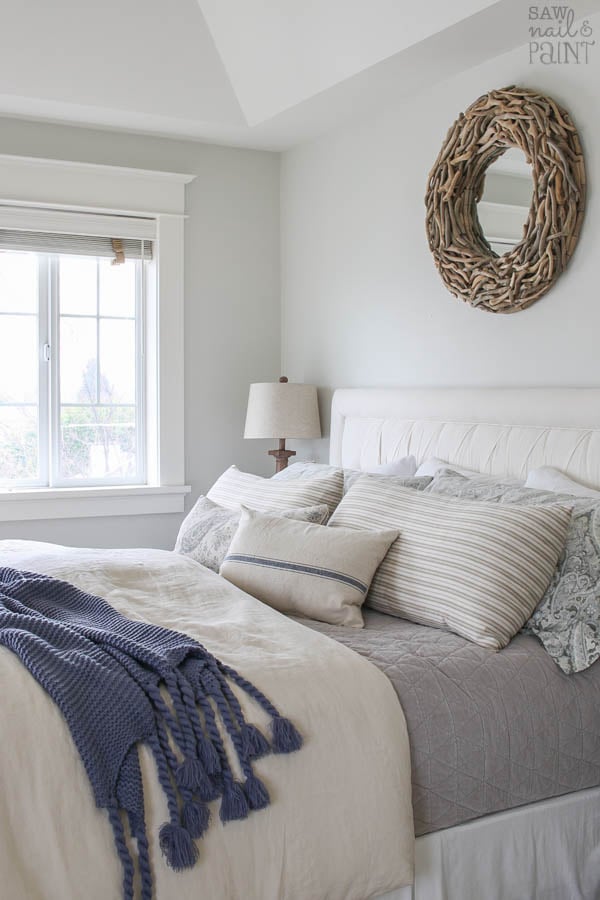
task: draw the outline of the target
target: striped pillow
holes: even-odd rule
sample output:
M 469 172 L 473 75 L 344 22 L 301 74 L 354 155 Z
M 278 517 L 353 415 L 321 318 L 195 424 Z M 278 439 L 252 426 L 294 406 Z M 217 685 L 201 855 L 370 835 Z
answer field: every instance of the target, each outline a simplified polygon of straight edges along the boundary
M 401 537 L 392 547 L 373 580 L 367 602 L 372 608 L 423 624 L 447 629 L 489 649 L 499 649 L 505 646 L 528 619 L 547 588 L 564 546 L 571 515 L 571 507 L 528 508 L 458 500 L 390 486 L 363 476 L 347 494 L 330 521 L 330 527 L 360 528 L 399 528 Z
M 207 493 L 207 497 L 218 505 L 231 509 L 238 509 L 242 506 L 247 506 L 260 512 L 287 510 L 295 508 L 326 504 L 331 514 L 340 502 L 343 491 L 343 474 L 340 469 L 309 479 L 274 480 L 243 472 L 235 466 L 230 466 Z
M 361 607 L 374 573 L 398 534 L 397 530 L 376 531 L 334 530 L 322 526 L 265 515 L 244 508 L 239 526 L 220 569 L 220 574 L 246 592 L 282 612 L 335 624 L 359 628 L 363 626 Z

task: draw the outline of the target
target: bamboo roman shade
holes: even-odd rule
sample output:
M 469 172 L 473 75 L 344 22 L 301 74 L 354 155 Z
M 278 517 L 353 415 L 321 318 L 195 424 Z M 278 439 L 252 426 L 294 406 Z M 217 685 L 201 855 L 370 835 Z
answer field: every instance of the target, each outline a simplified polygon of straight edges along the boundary
M 115 258 L 116 253 L 114 242 L 119 241 L 126 259 L 152 259 L 152 241 L 132 238 L 109 237 L 77 234 L 66 234 L 0 229 L 0 250 L 15 250 L 57 254 L 72 254 L 99 257 Z
M 156 222 L 155 218 L 113 215 L 104 213 L 72 211 L 42 208 L 12 206 L 0 204 L 0 250 L 15 250 L 55 254 L 71 254 L 111 258 L 122 262 L 123 255 L 125 259 L 151 259 L 153 242 L 156 237 Z

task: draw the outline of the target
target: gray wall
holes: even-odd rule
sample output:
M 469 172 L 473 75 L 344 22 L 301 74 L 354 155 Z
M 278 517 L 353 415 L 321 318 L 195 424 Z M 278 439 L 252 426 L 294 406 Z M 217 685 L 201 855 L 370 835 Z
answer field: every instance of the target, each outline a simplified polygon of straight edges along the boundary
M 272 460 L 265 455 L 268 442 L 244 441 L 242 435 L 249 382 L 276 379 L 280 372 L 279 189 L 279 155 L 265 152 L 225 148 L 198 143 L 0 118 L 0 153 L 192 173 L 198 176 L 187 188 L 186 207 L 185 337 L 186 369 L 186 481 L 192 485 L 192 498 L 206 489 L 231 462 L 261 474 L 271 473 Z M 143 546 L 172 548 L 181 517 L 174 514 L 130 517 L 50 520 L 20 523 L 0 523 L 0 538 L 23 538 L 86 546 Z
M 379 113 L 284 154 L 282 162 L 282 231 L 283 365 L 290 377 L 321 385 L 323 412 L 327 417 L 331 389 L 339 386 L 600 385 L 598 274 L 598 233 L 600 229 L 600 195 L 596 187 L 600 165 L 600 120 L 597 113 L 600 78 L 600 49 L 592 47 L 589 66 L 530 65 L 526 46 L 470 70 L 438 86 L 402 98 Z M 426 241 L 424 197 L 428 173 L 456 116 L 485 91 L 514 83 L 547 92 L 569 109 L 580 132 L 586 154 L 589 190 L 586 217 L 579 245 L 569 268 L 549 294 L 527 310 L 510 316 L 498 316 L 471 308 L 449 295 L 437 273 Z M 327 455 L 325 441 L 311 449 L 313 454 Z M 600 16 L 591 19 L 595 32 L 600 31 Z
M 275 154 L 217 147 L 205 144 L 5 119 L 0 121 L 0 152 L 196 173 L 187 195 L 186 318 L 186 477 L 196 497 L 231 462 L 261 474 L 272 472 L 272 460 L 265 455 L 270 442 L 244 442 L 242 434 L 248 383 L 278 378 L 282 345 L 283 371 L 292 379 L 320 384 L 325 425 L 331 391 L 339 385 L 600 385 L 597 341 L 600 325 L 597 285 L 596 235 L 600 222 L 596 175 L 600 168 L 600 122 L 597 116 L 597 86 L 600 82 L 600 53 L 591 53 L 589 66 L 530 66 L 525 46 L 394 105 L 283 155 L 281 178 L 282 306 L 279 294 L 280 158 Z M 513 82 L 546 91 L 569 108 L 579 128 L 586 150 L 589 184 L 588 210 L 580 244 L 570 267 L 551 293 L 530 309 L 513 316 L 496 316 L 471 309 L 450 296 L 438 276 L 425 240 L 423 199 L 427 175 L 454 117 L 484 91 Z M 0 525 L 0 537 L 20 537 L 99 546 L 172 546 L 180 516 L 144 516 Z M 327 443 L 298 444 L 299 455 L 326 457 Z M 600 31 L 600 16 L 590 21 Z

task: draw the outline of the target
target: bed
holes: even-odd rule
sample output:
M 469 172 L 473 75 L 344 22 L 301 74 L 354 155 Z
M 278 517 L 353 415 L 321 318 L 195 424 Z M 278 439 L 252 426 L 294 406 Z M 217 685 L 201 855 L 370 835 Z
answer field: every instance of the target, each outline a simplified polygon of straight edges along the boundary
M 505 650 L 491 657 L 459 637 L 367 611 L 365 632 L 350 635 L 328 625 L 306 623 L 365 655 L 391 677 L 403 704 L 411 740 L 416 846 L 415 886 L 386 895 L 386 900 L 551 900 L 591 900 L 600 894 L 600 662 L 576 676 L 564 676 L 533 637 L 518 635 Z M 525 478 L 529 469 L 550 465 L 593 488 L 600 488 L 600 389 L 388 389 L 342 389 L 334 393 L 331 418 L 330 464 L 361 470 L 412 454 L 420 461 L 434 456 L 457 466 L 492 475 Z
M 199 639 L 217 658 L 239 670 L 299 728 L 305 743 L 297 753 L 267 756 L 254 762 L 254 770 L 268 788 L 272 803 L 241 821 L 220 822 L 215 802 L 211 824 L 200 843 L 200 861 L 192 868 L 174 872 L 161 857 L 158 836 L 160 824 L 168 819 L 168 810 L 147 745 L 139 752 L 144 786 L 146 824 L 157 900 L 191 900 L 200 896 L 216 900 L 273 900 L 325 896 L 337 900 L 361 900 L 413 879 L 413 841 L 407 737 L 403 714 L 387 678 L 356 654 L 282 616 L 185 556 L 160 550 L 81 550 L 19 540 L 0 543 L 0 565 L 50 575 L 107 599 L 114 608 L 132 618 L 171 628 Z M 60 711 L 16 657 L 0 647 L 0 729 L 4 746 L 0 761 L 0 895 L 11 900 L 120 900 L 122 874 L 106 812 L 95 807 L 89 781 Z M 268 735 L 267 720 L 248 695 L 238 694 L 249 720 Z M 367 732 L 361 741 L 353 740 L 362 728 Z
M 57 575 L 104 596 L 129 616 L 159 622 L 197 636 L 218 656 L 240 667 L 305 730 L 306 746 L 292 757 L 260 760 L 260 769 L 276 800 L 253 821 L 213 827 L 203 842 L 201 862 L 194 871 L 176 874 L 156 864 L 157 898 L 204 896 L 217 900 L 478 900 L 592 900 L 600 895 L 600 664 L 576 676 L 564 676 L 532 637 L 518 635 L 505 651 L 493 655 L 456 636 L 366 610 L 366 629 L 358 631 L 282 617 L 195 564 L 183 567 L 161 551 L 67 551 L 24 541 L 0 543 L 0 563 Z M 419 462 L 432 456 L 475 471 L 525 478 L 528 468 L 550 464 L 591 487 L 600 488 L 600 389 L 460 390 L 349 389 L 335 392 L 332 408 L 330 464 L 359 470 L 414 454 Z M 12 900 L 78 897 L 83 883 L 88 897 L 118 897 L 119 873 L 106 823 L 87 795 L 86 778 L 57 711 L 17 661 L 0 649 L 0 726 L 17 752 L 4 753 L 0 773 L 0 864 Z M 160 796 L 153 791 L 150 759 L 143 760 L 152 824 L 161 821 Z M 50 756 L 36 751 L 43 736 Z

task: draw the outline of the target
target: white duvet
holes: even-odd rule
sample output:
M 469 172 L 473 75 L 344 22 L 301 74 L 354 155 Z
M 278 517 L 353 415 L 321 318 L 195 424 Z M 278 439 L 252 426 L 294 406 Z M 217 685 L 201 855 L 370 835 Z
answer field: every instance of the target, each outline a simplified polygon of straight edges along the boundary
M 103 597 L 125 615 L 186 632 L 256 684 L 297 726 L 305 738 L 302 751 L 286 756 L 270 756 L 256 762 L 256 771 L 270 789 L 272 805 L 242 821 L 221 824 L 215 803 L 210 828 L 200 843 L 201 858 L 194 869 L 176 874 L 165 865 L 157 843 L 157 829 L 168 816 L 149 752 L 142 750 L 146 812 L 157 900 L 365 900 L 412 882 L 414 838 L 410 792 L 410 758 L 404 717 L 391 684 L 372 664 L 346 648 L 280 615 L 193 561 L 170 552 L 149 550 L 82 550 L 21 541 L 0 541 L 0 565 L 52 574 Z M 87 777 L 60 712 L 13 654 L 0 647 L 0 738 L 0 896 L 5 900 L 120 900 L 121 870 L 106 813 L 96 809 Z M 261 711 L 252 702 L 244 708 L 252 722 L 265 726 Z

